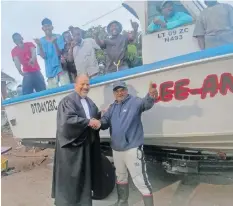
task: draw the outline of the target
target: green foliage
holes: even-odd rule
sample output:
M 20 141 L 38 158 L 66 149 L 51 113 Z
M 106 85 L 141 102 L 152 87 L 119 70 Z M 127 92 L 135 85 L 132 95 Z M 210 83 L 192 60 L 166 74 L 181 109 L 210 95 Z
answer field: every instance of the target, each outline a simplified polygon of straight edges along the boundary
M 93 38 L 95 37 L 95 33 L 98 33 L 99 34 L 99 38 L 102 39 L 104 39 L 108 37 L 107 30 L 106 32 L 106 27 L 102 27 L 100 24 L 99 26 L 95 27 L 94 26 L 90 28 L 86 31 L 85 32 L 85 36 L 83 37 L 88 38 Z
M 94 38 L 96 33 L 98 33 L 101 40 L 103 40 L 107 38 L 109 38 L 109 34 L 107 32 L 106 27 L 103 27 L 101 25 L 94 27 L 94 26 L 85 31 L 84 36 L 84 38 Z M 127 56 L 129 61 L 134 61 L 136 56 L 136 58 L 141 58 L 137 55 L 141 56 L 141 42 L 139 38 L 137 36 L 136 41 L 134 41 L 131 45 L 130 43 L 128 47 Z M 106 58 L 106 55 L 104 50 L 98 50 L 97 52 L 96 50 L 96 55 L 98 62 L 105 62 Z M 124 30 L 123 29 L 122 34 L 127 35 L 129 31 Z
M 99 38 L 102 40 L 106 39 L 107 37 L 108 39 L 108 35 L 106 31 L 106 27 L 103 27 L 99 25 L 100 26 L 94 27 L 94 26 L 90 28 L 86 31 L 85 30 L 84 38 L 95 38 L 95 34 L 97 33 L 99 34 Z M 96 57 L 98 62 L 105 62 L 106 57 L 105 59 L 106 54 L 105 54 L 104 50 L 97 50 L 96 53 Z
M 129 61 L 133 61 L 137 55 L 137 48 L 135 44 L 128 44 L 127 49 L 127 58 Z

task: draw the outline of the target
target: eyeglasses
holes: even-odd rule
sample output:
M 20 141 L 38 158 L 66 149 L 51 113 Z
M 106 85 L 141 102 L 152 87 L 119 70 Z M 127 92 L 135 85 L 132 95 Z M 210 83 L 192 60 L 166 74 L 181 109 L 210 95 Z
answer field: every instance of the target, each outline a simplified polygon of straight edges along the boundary
M 117 94 L 125 92 L 127 90 L 123 88 L 121 88 L 116 90 L 113 92 Z

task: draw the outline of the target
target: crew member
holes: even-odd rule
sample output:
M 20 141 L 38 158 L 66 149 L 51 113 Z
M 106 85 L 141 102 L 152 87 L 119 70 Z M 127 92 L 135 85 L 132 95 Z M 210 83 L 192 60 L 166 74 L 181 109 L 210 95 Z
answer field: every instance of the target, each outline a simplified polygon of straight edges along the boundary
M 82 33 L 83 33 L 81 29 L 77 27 L 71 27 L 74 42 L 75 43 L 71 44 L 71 47 L 69 51 L 69 61 L 74 61 L 76 68 L 78 74 L 82 73 L 86 73 L 91 78 L 97 76 L 99 73 L 99 67 L 95 52 L 100 49 L 99 45 L 97 45 L 94 39 L 90 38 L 83 39 L 82 37 Z
M 148 25 L 147 31 L 151 33 L 163 29 L 172 29 L 181 26 L 185 24 L 191 23 L 193 21 L 192 17 L 184 12 L 176 12 L 174 9 L 174 3 L 171 1 L 163 1 L 160 7 L 161 12 L 162 16 L 158 16 L 153 20 L 149 26 Z
M 35 45 L 31 42 L 23 42 L 23 37 L 18 33 L 13 33 L 12 38 L 16 46 L 11 52 L 12 57 L 19 74 L 23 76 L 22 89 L 22 94 L 24 95 L 32 93 L 35 91 L 38 92 L 42 91 L 46 89 L 44 78 L 40 70 L 39 64 L 38 64 L 36 56 L 36 49 Z
M 199 18 L 196 23 L 193 35 L 195 37 L 198 39 L 198 43 L 201 50 L 205 49 L 233 43 L 233 8 L 231 5 L 222 3 L 218 3 L 217 1 L 205 1 L 205 3 L 208 7 L 202 11 Z
M 70 47 L 71 49 L 73 39 L 72 38 L 70 32 L 71 31 L 65 31 L 62 36 L 63 36 L 65 43 L 64 50 L 62 52 L 61 61 L 63 70 L 68 72 L 71 83 L 72 82 L 73 84 L 77 75 L 77 73 L 75 65 L 73 60 L 69 61 L 68 55 L 69 53 Z
M 64 48 L 64 40 L 62 36 L 57 34 L 52 33 L 53 29 L 52 21 L 46 18 L 42 20 L 42 30 L 44 31 L 45 35 L 45 36 L 40 39 L 35 39 L 35 41 L 37 45 L 37 49 L 38 55 L 39 55 L 43 58 L 45 62 L 45 66 L 46 76 L 48 79 L 48 88 L 56 88 L 56 87 L 65 85 L 70 83 L 69 77 L 67 72 L 62 70 L 61 61 L 61 57 L 62 51 Z
M 122 30 L 122 25 L 117 21 L 113 21 L 109 23 L 107 27 L 107 31 L 108 33 L 111 37 L 110 39 L 100 40 L 99 38 L 99 34 L 97 33 L 95 34 L 95 38 L 97 43 L 101 48 L 106 49 L 106 55 L 107 55 L 105 72 L 107 73 L 114 72 L 122 70 L 129 68 L 129 66 L 127 60 L 127 46 L 129 42 L 128 41 L 128 35 L 123 35 L 121 34 Z M 131 24 L 133 28 L 133 38 L 136 38 L 138 30 L 138 24 L 135 22 L 131 22 Z

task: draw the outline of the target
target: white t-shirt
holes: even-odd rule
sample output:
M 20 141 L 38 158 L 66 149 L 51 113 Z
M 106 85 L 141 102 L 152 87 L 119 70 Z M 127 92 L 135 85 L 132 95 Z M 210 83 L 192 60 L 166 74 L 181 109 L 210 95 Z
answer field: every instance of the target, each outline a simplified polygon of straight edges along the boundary
M 87 102 L 86 99 L 82 98 L 81 101 L 81 103 L 84 109 L 87 119 L 91 119 L 90 114 L 89 107 Z

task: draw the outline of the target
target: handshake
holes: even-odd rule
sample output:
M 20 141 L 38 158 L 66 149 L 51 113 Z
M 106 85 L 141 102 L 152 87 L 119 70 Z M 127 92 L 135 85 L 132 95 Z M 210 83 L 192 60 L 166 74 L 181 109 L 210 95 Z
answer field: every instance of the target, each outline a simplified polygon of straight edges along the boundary
M 91 119 L 90 120 L 90 121 L 88 125 L 90 127 L 93 129 L 98 130 L 100 128 L 101 124 L 102 123 L 98 120 L 93 118 Z

